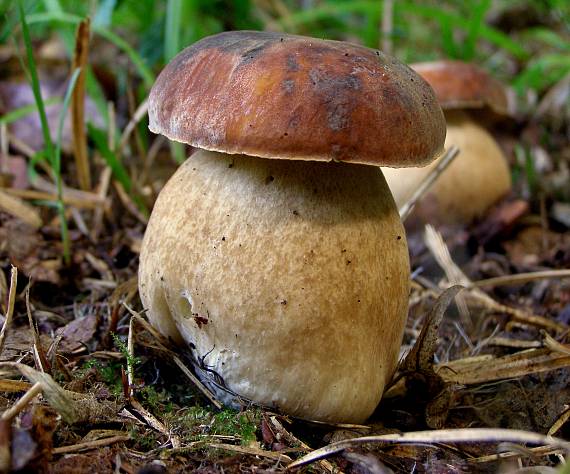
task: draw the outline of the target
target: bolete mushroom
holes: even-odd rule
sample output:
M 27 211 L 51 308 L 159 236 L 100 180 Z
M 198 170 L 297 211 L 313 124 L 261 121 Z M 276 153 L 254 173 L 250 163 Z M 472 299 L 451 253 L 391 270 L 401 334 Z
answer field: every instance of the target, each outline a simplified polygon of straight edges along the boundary
M 511 190 L 511 178 L 507 160 L 494 138 L 480 122 L 507 116 L 507 98 L 503 85 L 478 66 L 458 61 L 440 61 L 411 65 L 433 88 L 445 114 L 447 125 L 446 148 L 457 145 L 461 153 L 438 178 L 430 190 L 416 205 L 413 216 L 416 221 L 426 223 L 467 224 L 482 215 Z M 424 178 L 437 164 L 437 160 L 430 165 L 422 168 L 395 169 L 383 168 L 384 174 L 399 207 L 408 201 Z
M 165 335 L 188 348 L 203 367 L 197 374 L 228 405 L 242 398 L 303 418 L 332 422 L 362 422 L 373 412 L 395 367 L 407 314 L 409 263 L 404 230 L 390 192 L 378 167 L 383 164 L 406 166 L 428 163 L 443 148 L 445 120 L 432 90 L 413 70 L 380 52 L 347 43 L 273 33 L 244 31 L 224 33 L 203 39 L 181 52 L 161 73 L 151 91 L 149 102 L 150 129 L 198 148 L 165 185 L 156 202 L 142 243 L 138 288 L 151 323 Z

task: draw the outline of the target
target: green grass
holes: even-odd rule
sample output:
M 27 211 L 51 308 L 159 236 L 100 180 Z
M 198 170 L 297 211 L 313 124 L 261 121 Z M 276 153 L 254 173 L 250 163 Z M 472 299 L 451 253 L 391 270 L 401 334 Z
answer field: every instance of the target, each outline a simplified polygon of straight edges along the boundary
M 443 31 L 443 46 L 451 56 L 460 59 L 470 59 L 469 55 L 473 54 L 477 43 L 483 39 L 521 59 L 528 58 L 528 52 L 518 43 L 502 32 L 484 23 L 484 14 L 489 8 L 487 1 L 483 0 L 475 6 L 470 17 L 466 18 L 458 14 L 452 13 L 446 9 L 435 7 L 417 2 L 397 1 L 394 5 L 395 16 L 404 16 L 408 19 L 415 17 L 415 21 L 437 22 Z M 358 1 L 327 3 L 313 9 L 297 11 L 285 17 L 281 18 L 278 22 L 282 28 L 287 29 L 289 25 L 299 26 L 305 24 L 324 20 L 349 13 L 355 13 L 367 16 L 381 16 L 381 3 L 373 0 Z M 456 45 L 451 33 L 454 27 L 468 34 L 464 49 Z M 378 47 L 378 43 L 366 45 L 370 47 Z M 437 34 L 432 40 L 437 41 Z M 476 1 L 469 4 L 475 5 Z
M 75 70 L 69 82 L 64 101 L 63 106 L 60 113 L 57 137 L 55 148 L 52 141 L 43 98 L 41 94 L 39 79 L 36 65 L 33 53 L 33 48 L 25 13 L 21 2 L 19 5 L 20 17 L 28 64 L 28 72 L 35 100 L 36 106 L 40 116 L 41 125 L 46 153 L 57 188 L 57 198 L 56 205 L 60 221 L 64 263 L 69 266 L 71 259 L 71 248 L 63 198 L 63 181 L 61 171 L 61 143 L 64 120 L 69 104 L 72 92 L 80 70 Z
M 38 107 L 37 103 L 33 103 L 13 110 L 1 116 L 0 117 L 0 125 L 7 125 L 11 123 L 15 122 L 27 116 L 38 112 Z M 45 107 L 56 104 L 61 103 L 61 98 L 57 97 L 52 97 L 43 101 Z
M 105 132 L 91 125 L 88 125 L 88 135 L 93 141 L 97 149 L 109 167 L 110 167 L 115 178 L 129 194 L 132 190 L 132 182 L 129 174 L 127 170 L 121 162 L 116 153 L 111 150 L 108 145 L 107 136 Z
M 88 135 L 93 141 L 96 148 L 110 168 L 114 177 L 130 195 L 136 205 L 143 215 L 148 217 L 149 213 L 148 209 L 144 202 L 136 193 L 133 187 L 131 178 L 127 170 L 115 152 L 109 148 L 106 133 L 90 124 L 88 124 Z
M 60 220 L 64 260 L 68 266 L 71 262 L 71 248 L 63 198 L 63 183 L 61 165 L 61 145 L 65 118 L 69 107 L 73 90 L 80 72 L 80 68 L 77 68 L 73 73 L 69 81 L 61 110 L 59 115 L 57 137 L 53 160 L 52 167 L 56 181 L 57 191 L 57 208 Z
M 36 24 L 52 30 L 57 25 L 76 25 L 89 13 L 93 15 L 92 27 L 94 32 L 114 45 L 130 59 L 147 92 L 153 83 L 156 71 L 184 47 L 207 35 L 228 29 L 247 28 L 262 29 L 267 25 L 314 36 L 342 39 L 356 35 L 366 46 L 379 47 L 382 2 L 377 0 L 316 0 L 312 8 L 299 8 L 299 1 L 281 0 L 282 5 L 290 13 L 273 19 L 258 14 L 251 0 L 168 0 L 159 3 L 148 0 L 137 2 L 121 2 L 117 0 L 101 0 L 89 4 L 63 0 L 43 0 L 27 14 L 28 24 Z M 568 72 L 569 43 L 567 38 L 545 27 L 534 27 L 522 32 L 521 38 L 511 36 L 485 22 L 490 9 L 508 5 L 506 0 L 497 4 L 487 0 L 432 2 L 398 0 L 394 5 L 394 25 L 392 38 L 402 59 L 415 61 L 443 56 L 456 59 L 480 61 L 490 54 L 480 47 L 483 42 L 521 62 L 524 67 L 513 83 L 518 89 L 533 88 L 542 91 Z M 569 27 L 570 10 L 565 3 L 557 0 L 546 0 L 536 7 L 546 15 L 556 12 Z M 106 109 L 103 95 L 92 73 L 88 70 L 87 87 L 89 95 L 93 97 L 101 114 L 106 118 Z M 177 162 L 185 159 L 181 145 L 174 145 L 172 151 Z M 72 39 L 71 31 L 64 28 L 61 34 L 70 51 Z M 541 41 L 545 47 L 534 50 L 527 45 Z M 6 38 L 10 18 L 9 14 L 1 35 Z M 269 22 L 264 25 L 261 18 Z
M 141 56 L 132 48 L 130 44 L 118 35 L 104 27 L 93 25 L 93 31 L 101 36 L 113 44 L 127 55 L 136 68 L 146 87 L 150 89 L 154 81 L 154 75 Z M 84 19 L 80 16 L 61 12 L 47 12 L 28 15 L 27 20 L 28 24 L 45 23 L 56 23 L 77 25 Z
M 516 91 L 521 95 L 528 89 L 541 90 L 545 90 L 559 81 L 570 73 L 570 53 L 565 52 L 555 53 L 545 54 L 537 58 L 530 61 L 525 69 L 512 81 Z
M 183 15 L 183 0 L 167 0 L 164 37 L 164 58 L 165 62 L 170 61 L 180 50 L 181 30 Z M 185 160 L 184 147 L 181 143 L 170 141 L 170 148 L 174 158 L 177 163 L 181 163 Z M 196 0 L 187 0 L 187 3 L 195 10 L 196 5 Z M 194 21 L 190 24 L 190 28 L 194 27 L 195 18 L 193 18 Z

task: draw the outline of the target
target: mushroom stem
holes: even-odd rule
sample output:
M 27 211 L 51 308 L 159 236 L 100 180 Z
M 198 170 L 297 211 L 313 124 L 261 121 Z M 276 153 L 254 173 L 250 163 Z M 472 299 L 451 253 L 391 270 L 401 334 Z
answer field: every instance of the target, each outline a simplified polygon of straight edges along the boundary
M 416 223 L 455 223 L 466 224 L 482 216 L 489 208 L 511 190 L 511 178 L 507 160 L 493 136 L 466 113 L 459 111 L 447 111 L 445 114 L 447 123 L 446 149 L 456 145 L 461 151 L 459 155 L 437 179 L 429 190 L 417 204 L 410 217 L 415 217 Z M 383 168 L 383 172 L 398 205 L 403 206 L 412 196 L 427 175 L 440 165 L 441 157 L 425 167 L 399 168 Z
M 239 395 L 299 417 L 330 422 L 362 422 L 373 412 L 395 367 L 407 313 L 409 265 L 405 234 L 393 199 L 381 173 L 368 166 L 350 164 L 276 160 L 198 150 L 179 169 L 160 193 L 150 220 L 142 248 L 139 277 L 141 297 L 151 323 L 164 334 L 193 347 L 193 353 L 211 375 L 217 374 L 229 389 Z M 217 393 L 223 401 L 228 402 L 227 394 Z

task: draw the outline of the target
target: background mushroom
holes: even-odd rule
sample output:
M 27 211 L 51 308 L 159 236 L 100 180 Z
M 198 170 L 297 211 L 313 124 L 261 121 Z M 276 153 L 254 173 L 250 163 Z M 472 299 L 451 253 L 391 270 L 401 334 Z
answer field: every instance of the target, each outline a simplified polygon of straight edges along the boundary
M 445 113 L 447 124 L 446 148 L 457 145 L 461 153 L 438 178 L 428 193 L 418 202 L 412 215 L 417 222 L 455 223 L 464 224 L 482 216 L 489 208 L 508 193 L 511 188 L 511 177 L 507 160 L 495 139 L 483 125 L 507 115 L 507 97 L 503 85 L 478 66 L 458 61 L 440 61 L 411 65 L 432 87 Z M 384 168 L 384 174 L 398 206 L 403 205 L 411 196 L 422 180 L 437 165 L 437 160 L 429 166 L 421 168 L 396 169 Z
M 404 230 L 387 184 L 376 165 L 407 166 L 426 164 L 441 151 L 445 133 L 444 117 L 431 89 L 413 70 L 380 52 L 352 44 L 265 32 L 233 32 L 207 37 L 183 51 L 164 69 L 152 89 L 149 101 L 150 129 L 199 148 L 178 170 L 160 193 L 145 233 L 140 259 L 139 284 L 141 298 L 151 323 L 174 340 L 189 347 L 202 366 L 201 378 L 228 404 L 238 395 L 299 417 L 332 422 L 362 422 L 373 412 L 395 367 L 408 308 L 409 262 Z

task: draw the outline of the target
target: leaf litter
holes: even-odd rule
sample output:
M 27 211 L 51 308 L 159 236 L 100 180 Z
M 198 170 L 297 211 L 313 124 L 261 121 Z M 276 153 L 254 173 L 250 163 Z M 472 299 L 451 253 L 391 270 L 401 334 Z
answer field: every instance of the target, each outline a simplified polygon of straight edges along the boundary
M 570 250 L 568 205 L 564 198 L 570 148 L 561 139 L 569 119 L 559 112 L 569 78 L 562 79 L 544 95 L 535 114 L 519 118 L 520 136 L 541 165 L 542 174 L 528 179 L 538 181 L 540 193 L 532 192 L 529 182 L 520 179 L 516 192 L 468 229 L 429 228 L 410 237 L 414 277 L 401 363 L 379 407 L 366 425 L 330 425 L 298 420 L 246 402 L 240 412 L 225 409 L 195 375 L 200 365 L 162 337 L 146 321 L 136 293 L 137 258 L 147 216 L 157 193 L 176 167 L 162 138 L 145 147 L 140 130 L 147 102 L 134 93 L 138 83 L 127 76 L 126 87 L 132 103 L 118 98 L 108 110 L 110 125 L 101 135 L 108 148 L 92 147 L 81 123 L 68 117 L 62 131 L 65 218 L 69 221 L 72 258 L 69 267 L 63 263 L 59 219 L 53 209 L 58 193 L 49 167 L 37 156 L 42 147 L 40 124 L 35 113 L 10 124 L 2 134 L 0 205 L 0 290 L 3 317 L 0 343 L 0 471 L 21 470 L 49 472 L 283 472 L 290 468 L 318 472 L 495 472 L 501 469 L 557 466 L 567 459 L 570 411 L 570 346 L 567 335 L 570 318 Z M 40 59 L 42 89 L 49 98 L 48 117 L 54 133 L 69 72 L 68 63 L 49 69 Z M 20 81 L 1 78 L 0 91 L 9 91 L 2 114 L 33 103 L 31 89 Z M 106 124 L 81 87 L 73 95 L 74 117 L 88 116 L 102 130 Z M 76 38 L 75 65 L 105 67 L 88 56 L 88 24 L 82 23 Z M 105 157 L 119 156 L 133 189 L 124 186 Z M 545 131 L 553 136 L 551 147 L 538 140 Z M 508 150 L 514 138 L 506 137 L 503 143 Z

